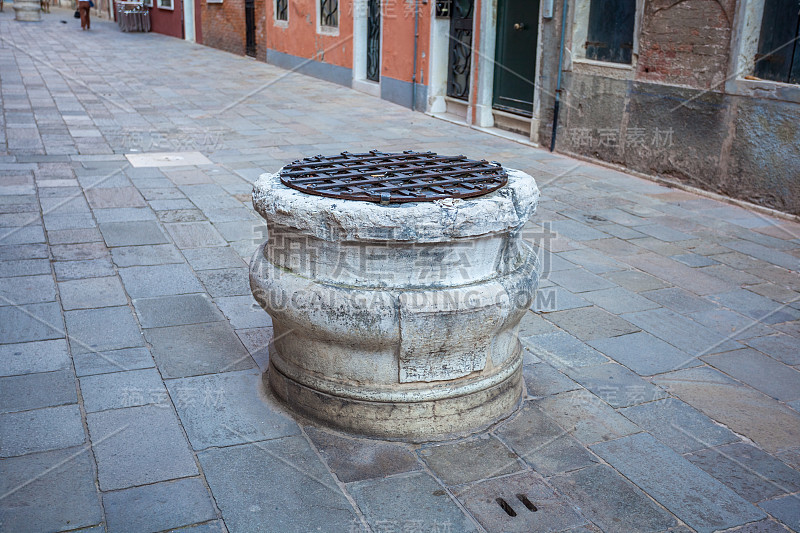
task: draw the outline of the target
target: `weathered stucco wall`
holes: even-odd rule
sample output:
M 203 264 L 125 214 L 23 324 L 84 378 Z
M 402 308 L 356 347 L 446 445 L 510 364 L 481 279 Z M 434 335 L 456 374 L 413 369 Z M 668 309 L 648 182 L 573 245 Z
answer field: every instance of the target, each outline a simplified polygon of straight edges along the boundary
M 557 150 L 621 165 L 636 171 L 677 181 L 702 189 L 794 214 L 800 214 L 800 104 L 767 97 L 726 94 L 726 83 L 733 45 L 732 40 L 736 7 L 734 0 L 645 0 L 641 14 L 638 55 L 629 71 L 584 65 L 567 61 L 559 122 Z M 540 79 L 543 89 L 539 138 L 542 145 L 549 146 L 552 126 L 552 93 L 555 88 L 555 74 L 543 69 L 549 75 Z M 557 34 L 543 42 L 545 62 L 558 63 Z M 569 51 L 571 31 L 568 27 L 567 41 Z

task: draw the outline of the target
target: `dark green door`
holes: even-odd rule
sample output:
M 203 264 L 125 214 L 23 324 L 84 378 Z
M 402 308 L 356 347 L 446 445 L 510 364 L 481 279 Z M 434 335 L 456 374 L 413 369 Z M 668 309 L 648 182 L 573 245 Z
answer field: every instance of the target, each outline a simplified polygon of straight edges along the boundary
M 532 116 L 538 30 L 539 0 L 498 0 L 497 29 L 493 97 L 493 108 L 527 116 Z

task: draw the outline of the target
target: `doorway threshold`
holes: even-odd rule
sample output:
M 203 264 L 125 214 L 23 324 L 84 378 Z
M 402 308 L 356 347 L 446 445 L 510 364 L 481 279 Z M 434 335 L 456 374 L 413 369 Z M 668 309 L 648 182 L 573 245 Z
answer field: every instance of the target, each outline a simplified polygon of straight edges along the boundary
M 516 142 L 531 147 L 540 148 L 540 144 L 532 141 L 527 136 L 494 127 L 482 127 L 467 123 L 463 117 L 459 117 L 448 113 L 436 113 L 426 112 L 425 114 L 438 119 L 458 125 L 466 127 L 492 135 Z

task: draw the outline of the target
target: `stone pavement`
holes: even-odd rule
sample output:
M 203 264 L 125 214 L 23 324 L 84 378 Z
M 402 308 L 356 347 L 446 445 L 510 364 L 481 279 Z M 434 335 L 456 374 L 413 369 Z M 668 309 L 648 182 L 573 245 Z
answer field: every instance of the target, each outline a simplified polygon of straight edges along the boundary
M 0 530 L 5 531 L 310 531 L 709 531 L 774 532 L 800 528 L 800 277 L 800 226 L 424 116 L 333 84 L 157 34 L 121 34 L 113 24 L 96 21 L 91 32 L 81 32 L 69 11 L 56 9 L 39 24 L 16 24 L 9 8 L 0 17 L 0 436 Z M 488 432 L 453 442 L 413 445 L 353 438 L 288 417 L 260 385 L 271 332 L 269 317 L 254 305 L 247 284 L 247 261 L 265 230 L 248 203 L 252 180 L 299 156 L 371 149 L 429 149 L 497 160 L 535 175 L 544 195 L 528 237 L 541 247 L 546 271 L 536 303 L 521 325 L 528 397 L 520 411 Z M 200 151 L 211 164 L 186 165 L 190 159 L 163 159 L 154 166 L 132 166 L 123 154 Z

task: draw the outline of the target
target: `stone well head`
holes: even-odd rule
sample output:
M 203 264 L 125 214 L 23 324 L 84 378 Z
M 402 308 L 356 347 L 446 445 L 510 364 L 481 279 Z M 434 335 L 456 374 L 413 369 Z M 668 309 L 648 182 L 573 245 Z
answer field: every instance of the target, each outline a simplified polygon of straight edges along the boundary
M 526 173 L 483 162 L 483 168 L 453 158 L 430 159 L 430 154 L 416 154 L 421 163 L 409 172 L 407 162 L 416 153 L 392 154 L 369 153 L 303 160 L 261 177 L 254 185 L 253 206 L 267 221 L 268 237 L 255 253 L 249 274 L 254 298 L 271 315 L 274 329 L 267 380 L 272 390 L 291 410 L 341 430 L 375 437 L 419 441 L 441 439 L 481 430 L 514 412 L 522 396 L 522 351 L 517 332 L 520 320 L 532 302 L 538 282 L 538 262 L 535 252 L 522 238 L 522 228 L 535 211 L 539 194 L 534 179 Z M 445 186 L 423 188 L 432 172 Z M 501 181 L 479 183 L 481 168 Z M 411 183 L 411 187 L 390 190 L 399 183 Z M 468 181 L 464 167 L 479 178 Z M 471 196 L 452 199 L 453 192 Z M 337 179 L 310 180 L 331 175 Z

